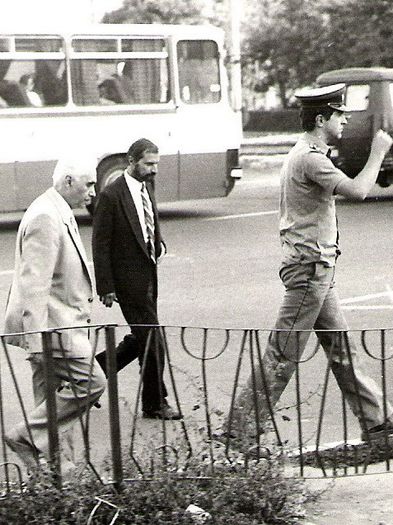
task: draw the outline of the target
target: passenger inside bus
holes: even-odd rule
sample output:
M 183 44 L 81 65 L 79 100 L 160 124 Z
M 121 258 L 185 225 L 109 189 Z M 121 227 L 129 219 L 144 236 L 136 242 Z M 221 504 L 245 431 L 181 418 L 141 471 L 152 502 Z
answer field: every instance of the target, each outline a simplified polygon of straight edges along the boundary
M 135 99 L 135 95 L 133 87 L 133 67 L 135 67 L 136 60 L 132 61 L 124 61 L 118 63 L 117 67 L 118 73 L 117 78 L 118 78 L 125 97 L 125 101 L 128 103 L 132 103 Z
M 132 102 L 132 90 L 130 84 L 130 79 L 125 79 L 123 75 L 119 75 L 115 73 L 111 77 L 106 79 L 100 83 L 98 87 L 100 95 L 100 103 L 103 104 L 108 103 L 106 100 L 110 103 L 117 104 L 123 104 Z
M 20 77 L 19 83 L 26 95 L 31 105 L 37 107 L 42 107 L 43 105 L 40 95 L 34 91 L 35 84 L 34 80 L 34 76 L 31 74 L 25 74 Z
M 66 105 L 68 96 L 67 93 L 67 76 L 64 61 L 58 60 L 35 60 L 35 71 L 36 69 L 35 82 L 36 90 L 42 94 L 43 101 L 45 106 Z
M 19 107 L 32 106 L 25 92 L 18 82 L 5 80 L 4 79 L 0 81 L 0 97 L 5 101 L 8 106 L 13 107 Z
M 115 84 L 115 79 L 106 79 L 98 85 L 99 95 L 100 104 L 105 105 L 112 105 L 120 102 L 120 97 L 117 88 Z

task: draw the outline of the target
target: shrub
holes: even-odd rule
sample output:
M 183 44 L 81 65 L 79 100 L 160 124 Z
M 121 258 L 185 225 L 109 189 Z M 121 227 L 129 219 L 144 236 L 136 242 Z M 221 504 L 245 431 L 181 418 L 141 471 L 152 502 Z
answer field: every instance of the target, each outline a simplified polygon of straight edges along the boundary
M 190 524 L 192 520 L 185 510 L 191 503 L 200 507 L 211 514 L 210 522 L 215 524 L 235 525 L 296 524 L 302 515 L 302 506 L 307 496 L 300 480 L 285 478 L 281 466 L 281 460 L 276 458 L 271 461 L 264 460 L 253 463 L 246 471 L 224 462 L 218 463 L 214 476 L 200 477 L 201 468 L 187 472 L 164 472 L 154 480 L 141 479 L 125 482 L 121 490 L 117 491 L 110 485 L 104 485 L 86 471 L 59 491 L 53 484 L 49 475 L 41 474 L 28 481 L 22 494 L 11 493 L 2 499 L 0 506 L 0 522 L 9 525 L 40 524 L 73 525 L 86 524 L 90 514 L 100 497 L 104 501 L 97 510 L 91 523 L 95 525 L 109 524 L 119 509 L 119 515 L 115 522 L 122 525 L 173 525 Z

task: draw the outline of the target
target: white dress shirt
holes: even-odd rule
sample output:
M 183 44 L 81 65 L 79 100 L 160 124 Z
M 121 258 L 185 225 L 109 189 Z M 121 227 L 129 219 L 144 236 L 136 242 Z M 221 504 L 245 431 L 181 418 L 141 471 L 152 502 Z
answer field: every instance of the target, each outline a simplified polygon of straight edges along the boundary
M 130 192 L 135 205 L 139 220 L 142 230 L 145 242 L 148 243 L 148 237 L 143 206 L 142 198 L 141 194 L 142 188 L 142 183 L 137 180 L 133 177 L 129 175 L 127 171 L 124 172 L 126 182 Z

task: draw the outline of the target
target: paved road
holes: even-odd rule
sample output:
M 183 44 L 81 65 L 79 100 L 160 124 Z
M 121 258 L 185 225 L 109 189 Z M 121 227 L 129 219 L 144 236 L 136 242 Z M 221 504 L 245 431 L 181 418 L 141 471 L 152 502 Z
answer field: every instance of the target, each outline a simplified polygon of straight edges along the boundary
M 230 196 L 226 198 L 161 205 L 162 230 L 170 252 L 160 266 L 160 317 L 162 324 L 227 328 L 256 328 L 267 329 L 272 327 L 282 295 L 282 288 L 277 275 L 280 253 L 277 231 L 278 179 L 278 167 L 274 165 L 260 168 L 260 164 L 246 168 L 244 180 L 238 184 Z M 380 198 L 361 203 L 338 200 L 338 210 L 343 254 L 340 258 L 337 279 L 351 328 L 393 327 L 393 286 L 391 209 L 393 204 L 391 198 Z M 186 414 L 192 412 L 192 407 L 200 401 L 197 390 L 200 379 L 200 363 L 186 354 L 180 347 L 177 333 L 172 337 L 175 363 L 179 368 L 179 383 Z M 303 377 L 303 396 L 313 395 L 309 405 L 305 406 L 302 417 L 304 429 L 308 436 L 315 434 L 315 424 L 320 400 L 319 393 L 326 362 L 320 354 L 305 367 Z M 219 408 L 228 406 L 230 398 L 230 385 L 233 378 L 238 346 L 234 346 L 220 358 L 211 363 L 209 381 L 214 402 Z M 0 311 L 4 310 L 6 297 L 12 274 L 16 224 L 0 227 L 2 257 L 0 261 Z M 327 410 L 323 437 L 324 441 L 334 441 L 340 438 L 340 400 L 333 386 Z M 138 375 L 136 366 L 125 369 L 120 375 L 120 393 L 123 399 L 133 399 Z M 94 308 L 93 323 L 123 322 L 119 308 L 106 309 L 96 301 Z M 23 353 L 15 350 L 15 359 L 21 376 L 26 378 L 25 385 L 30 384 L 29 372 L 23 362 Z M 91 223 L 82 219 L 80 228 L 90 258 Z M 297 435 L 291 422 L 283 422 L 283 435 L 292 440 Z M 380 375 L 377 361 L 368 357 L 366 365 L 375 378 Z M 349 417 L 351 437 L 358 437 L 358 431 L 356 423 Z M 213 347 L 216 351 L 222 346 L 222 333 L 213 338 Z M 284 404 L 293 404 L 293 387 L 283 398 Z M 393 346 L 393 333 L 387 333 L 387 346 Z M 190 391 L 190 378 L 195 381 L 195 392 Z M 11 421 L 20 416 L 10 412 L 8 417 Z M 295 411 L 288 409 L 287 413 L 293 420 Z M 13 390 L 8 378 L 7 388 Z

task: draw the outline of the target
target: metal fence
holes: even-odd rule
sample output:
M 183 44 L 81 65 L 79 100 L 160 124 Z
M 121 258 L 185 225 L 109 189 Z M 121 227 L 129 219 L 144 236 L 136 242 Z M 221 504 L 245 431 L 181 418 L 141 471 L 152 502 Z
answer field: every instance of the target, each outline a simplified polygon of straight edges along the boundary
M 332 356 L 321 350 L 319 340 L 312 334 L 303 353 L 292 360 L 293 374 L 278 404 L 270 400 L 268 369 L 264 367 L 263 356 L 267 340 L 275 332 L 255 329 L 224 329 L 165 326 L 149 326 L 144 358 L 118 372 L 116 361 L 116 344 L 131 327 L 116 325 L 85 327 L 90 333 L 94 355 L 106 349 L 107 388 L 99 403 L 92 406 L 86 411 L 81 406 L 76 428 L 60 435 L 56 420 L 56 384 L 51 342 L 54 335 L 61 338 L 66 328 L 42 332 L 45 370 L 46 405 L 49 418 L 48 431 L 48 460 L 54 471 L 56 483 L 61 486 L 64 457 L 70 459 L 82 469 L 88 469 L 104 483 L 118 485 L 128 481 L 153 479 L 164 471 L 175 471 L 185 477 L 211 477 L 224 465 L 246 470 L 251 462 L 283 460 L 288 475 L 305 477 L 338 476 L 390 470 L 392 450 L 388 434 L 377 442 L 360 439 L 359 425 L 332 376 Z M 25 470 L 18 457 L 8 449 L 4 439 L 15 423 L 23 419 L 27 425 L 29 412 L 34 406 L 31 384 L 31 374 L 24 351 L 7 343 L 8 335 L 1 335 L 0 374 L 0 428 L 2 463 L 0 478 L 6 492 L 15 485 L 21 486 Z M 393 399 L 392 382 L 393 330 L 380 329 L 335 333 L 342 348 L 342 353 L 352 367 L 351 341 L 356 345 L 364 368 L 381 390 L 384 418 L 390 417 L 388 398 Z M 165 351 L 165 379 L 171 404 L 185 416 L 179 421 L 153 420 L 143 418 L 140 411 L 142 382 L 148 352 L 156 352 L 160 341 Z M 240 413 L 248 415 L 238 424 L 239 399 L 243 399 Z M 261 401 L 269 417 L 262 417 Z

